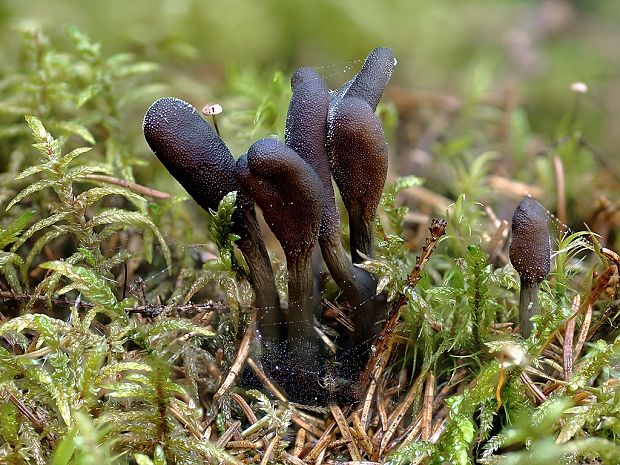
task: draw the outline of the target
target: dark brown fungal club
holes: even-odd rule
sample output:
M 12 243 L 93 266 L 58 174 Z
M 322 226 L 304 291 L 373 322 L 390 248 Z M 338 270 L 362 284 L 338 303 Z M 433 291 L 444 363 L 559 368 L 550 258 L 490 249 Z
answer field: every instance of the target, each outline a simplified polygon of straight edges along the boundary
M 367 57 L 361 69 L 352 80 L 346 83 L 334 92 L 332 96 L 332 102 L 335 102 L 338 98 L 347 97 L 361 98 L 369 104 L 374 112 L 383 94 L 384 90 L 392 75 L 396 62 L 395 58 L 391 49 L 387 48 L 375 48 Z
M 359 252 L 372 258 L 372 233 L 376 211 L 383 189 L 387 174 L 388 160 L 388 151 L 382 127 L 369 104 L 364 100 L 352 97 L 343 97 L 331 113 L 328 137 L 329 156 L 332 174 L 339 188 L 341 196 L 349 214 L 351 253 L 354 263 L 364 261 Z
M 540 203 L 531 198 L 524 198 L 514 211 L 512 222 L 512 240 L 509 253 L 512 265 L 519 274 L 521 283 L 519 310 L 520 323 L 523 336 L 528 338 L 531 334 L 533 326 L 530 318 L 538 313 L 538 291 L 541 283 L 547 276 L 550 270 L 551 260 L 551 242 L 546 211 Z
M 252 196 L 262 211 L 267 223 L 279 241 L 286 256 L 288 276 L 288 315 L 286 330 L 288 346 L 277 367 L 271 364 L 270 374 L 282 385 L 294 401 L 314 404 L 323 402 L 324 391 L 321 387 L 322 358 L 318 337 L 314 329 L 314 316 L 312 306 L 312 251 L 318 237 L 322 208 L 322 185 L 313 169 L 291 149 L 274 139 L 264 139 L 252 144 L 247 154 L 239 158 L 236 167 L 237 179 L 243 190 Z
M 234 173 L 234 160 L 227 147 L 211 127 L 189 103 L 175 98 L 162 98 L 153 103 L 146 113 L 143 125 L 143 129 L 146 140 L 152 150 L 166 168 L 202 208 L 216 210 L 220 201 L 227 193 L 239 190 Z M 261 236 L 254 209 L 253 200 L 239 192 L 237 198 L 237 209 L 233 215 L 235 233 L 241 237 L 237 244 L 245 257 L 250 271 L 250 278 L 255 294 L 255 303 L 261 314 L 262 328 L 259 328 L 264 337 L 275 340 L 281 340 L 280 325 L 282 320 L 278 295 L 275 287 L 270 260 Z
M 352 307 L 355 330 L 351 336 L 341 338 L 340 347 L 348 347 L 341 350 L 338 358 L 343 361 L 342 366 L 346 366 L 347 372 L 342 374 L 349 378 L 354 378 L 365 362 L 372 338 L 379 330 L 376 323 L 385 316 L 385 300 L 383 296 L 376 296 L 376 281 L 372 275 L 364 270 L 353 266 L 342 245 L 340 237 L 340 220 L 335 200 L 326 145 L 327 141 L 328 91 L 321 77 L 314 70 L 302 68 L 295 72 L 291 80 L 293 93 L 286 120 L 286 144 L 291 148 L 313 168 L 322 182 L 323 192 L 323 203 L 319 236 L 319 243 L 323 258 L 331 275 L 343 292 L 345 299 Z M 372 203 L 378 199 L 370 199 Z

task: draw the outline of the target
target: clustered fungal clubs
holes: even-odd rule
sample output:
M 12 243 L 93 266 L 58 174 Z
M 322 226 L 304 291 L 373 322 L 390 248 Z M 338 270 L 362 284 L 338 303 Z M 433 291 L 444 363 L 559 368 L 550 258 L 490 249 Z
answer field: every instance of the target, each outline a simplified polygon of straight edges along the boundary
M 550 270 L 551 258 L 551 242 L 546 210 L 539 202 L 532 198 L 527 197 L 522 200 L 515 210 L 512 220 L 512 240 L 510 245 L 509 254 L 512 265 L 519 274 L 521 283 L 519 307 L 519 317 L 522 334 L 526 338 L 531 335 L 533 325 L 530 318 L 538 313 L 538 293 L 540 284 L 547 276 Z
M 377 208 L 387 173 L 387 146 L 382 128 L 374 112 L 395 65 L 391 49 L 379 48 L 371 51 L 358 75 L 331 93 L 320 76 L 310 68 L 299 68 L 290 79 L 293 93 L 286 121 L 285 144 L 273 139 L 263 139 L 256 142 L 235 162 L 223 141 L 189 104 L 177 99 L 166 98 L 156 101 L 147 112 L 144 123 L 145 137 L 151 148 L 168 170 L 203 208 L 215 209 L 225 193 L 238 189 L 235 231 L 241 238 L 238 244 L 247 262 L 254 291 L 264 368 L 294 401 L 315 404 L 336 400 L 350 400 L 355 384 L 371 351 L 372 340 L 380 330 L 379 323 L 386 315 L 385 296 L 376 294 L 376 279 L 372 274 L 353 265 L 372 255 L 372 232 Z M 313 298 L 313 254 L 316 260 L 317 243 L 329 271 L 352 310 L 353 333 L 341 335 L 336 341 L 338 352 L 334 361 L 329 362 L 313 326 L 317 300 Z M 286 257 L 288 276 L 288 310 L 280 308 L 268 255 L 258 228 L 253 201 L 260 207 L 267 223 L 281 244 Z M 349 215 L 351 246 L 349 259 L 340 239 L 340 221 L 332 183 L 333 175 Z M 338 376 L 350 386 L 337 394 L 322 381 L 334 365 Z

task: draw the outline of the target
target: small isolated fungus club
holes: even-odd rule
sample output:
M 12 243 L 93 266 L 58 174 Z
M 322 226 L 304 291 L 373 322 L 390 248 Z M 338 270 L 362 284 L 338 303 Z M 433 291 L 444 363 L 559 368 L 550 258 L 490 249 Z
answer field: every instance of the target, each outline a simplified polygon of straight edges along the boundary
M 538 313 L 538 291 L 541 283 L 549 273 L 551 260 L 551 243 L 546 211 L 540 203 L 531 198 L 524 198 L 514 212 L 512 222 L 512 240 L 509 253 L 511 262 L 513 266 L 519 274 L 521 283 L 519 309 L 519 315 L 522 334 L 525 338 L 530 337 L 533 325 L 530 318 Z
M 234 160 L 225 144 L 210 126 L 189 103 L 175 98 L 162 98 L 153 103 L 146 113 L 144 120 L 143 129 L 147 143 L 166 168 L 202 208 L 216 210 L 220 201 L 227 193 L 238 190 L 234 172 Z M 250 278 L 255 294 L 255 301 L 264 327 L 259 327 L 265 337 L 276 340 L 281 340 L 280 329 L 281 318 L 278 294 L 275 287 L 270 260 L 261 235 L 254 209 L 253 201 L 241 193 L 237 194 L 237 209 L 233 217 L 235 233 L 241 236 L 238 245 L 244 256 L 250 270 Z
M 284 387 L 291 398 L 299 402 L 312 403 L 322 403 L 324 394 L 320 386 L 321 373 L 323 369 L 322 359 L 318 338 L 314 329 L 312 301 L 312 250 L 317 241 L 321 216 L 323 192 L 321 183 L 313 169 L 291 149 L 274 139 L 262 139 L 253 144 L 246 154 L 237 160 L 236 171 L 239 184 L 256 202 L 262 210 L 267 223 L 281 244 L 286 257 L 288 276 L 288 317 L 286 326 L 288 347 L 286 353 L 277 365 L 271 363 L 270 374 Z

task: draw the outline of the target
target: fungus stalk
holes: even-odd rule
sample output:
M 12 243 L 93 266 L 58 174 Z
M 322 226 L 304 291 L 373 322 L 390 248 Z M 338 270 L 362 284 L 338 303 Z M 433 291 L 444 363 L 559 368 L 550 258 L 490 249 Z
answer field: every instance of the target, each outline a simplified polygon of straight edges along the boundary
M 284 387 L 291 398 L 300 402 L 321 403 L 323 394 L 320 388 L 320 376 L 323 369 L 319 343 L 314 327 L 314 314 L 312 306 L 312 251 L 318 236 L 322 204 L 322 186 L 313 169 L 292 150 L 274 139 L 263 139 L 253 144 L 245 155 L 239 158 L 236 165 L 237 180 L 245 191 L 252 197 L 261 208 L 267 223 L 279 241 L 286 256 L 288 275 L 288 295 L 289 299 L 288 318 L 286 327 L 288 346 L 278 364 L 271 364 L 270 374 Z
M 539 202 L 531 198 L 524 198 L 515 210 L 512 221 L 512 240 L 509 253 L 511 262 L 513 266 L 519 274 L 521 283 L 519 305 L 519 319 L 523 337 L 528 338 L 531 334 L 533 327 L 531 317 L 538 314 L 538 293 L 541 283 L 546 277 L 550 271 L 551 243 L 546 211 Z

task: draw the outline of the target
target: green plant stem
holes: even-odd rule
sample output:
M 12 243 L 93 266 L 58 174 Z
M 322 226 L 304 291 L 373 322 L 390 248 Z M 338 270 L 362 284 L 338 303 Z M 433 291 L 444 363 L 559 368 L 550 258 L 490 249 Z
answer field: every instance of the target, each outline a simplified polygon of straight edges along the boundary
M 530 319 L 533 316 L 538 314 L 538 292 L 540 287 L 540 283 L 531 283 L 521 279 L 520 297 L 519 304 L 519 320 L 521 328 L 521 333 L 524 338 L 529 338 L 532 331 L 533 325 Z

